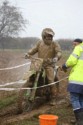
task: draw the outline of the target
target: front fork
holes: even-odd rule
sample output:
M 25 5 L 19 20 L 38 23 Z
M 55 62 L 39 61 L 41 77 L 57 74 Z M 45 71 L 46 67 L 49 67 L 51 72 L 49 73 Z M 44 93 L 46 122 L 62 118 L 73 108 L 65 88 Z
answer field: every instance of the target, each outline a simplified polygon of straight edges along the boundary
M 38 81 L 40 74 L 41 71 L 38 71 L 35 81 L 34 80 L 34 85 L 31 91 L 30 98 L 29 96 L 29 101 L 33 102 L 35 97 L 36 92 L 38 84 Z

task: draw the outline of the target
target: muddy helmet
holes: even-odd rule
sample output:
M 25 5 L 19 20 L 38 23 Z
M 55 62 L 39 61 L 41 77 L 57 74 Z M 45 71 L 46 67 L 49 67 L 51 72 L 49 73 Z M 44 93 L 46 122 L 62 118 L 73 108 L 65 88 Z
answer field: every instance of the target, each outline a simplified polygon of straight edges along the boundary
M 43 28 L 42 34 L 42 38 L 45 44 L 46 44 L 50 45 L 52 41 L 54 35 L 55 35 L 54 31 L 50 28 L 45 28 L 44 30 Z M 51 36 L 51 40 L 47 40 L 46 37 L 47 36 L 49 36 L 47 35 Z
M 50 28 L 45 28 L 44 30 L 43 28 L 42 34 L 42 38 L 44 38 L 44 36 L 48 34 L 54 36 L 55 35 L 54 31 Z

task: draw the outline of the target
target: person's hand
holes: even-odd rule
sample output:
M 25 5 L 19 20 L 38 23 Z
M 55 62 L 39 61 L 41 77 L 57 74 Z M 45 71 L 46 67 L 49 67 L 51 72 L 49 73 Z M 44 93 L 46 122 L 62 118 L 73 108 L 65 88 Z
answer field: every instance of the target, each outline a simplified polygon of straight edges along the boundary
M 26 53 L 25 54 L 25 59 L 31 58 L 30 57 L 30 55 Z
M 53 57 L 53 61 L 55 64 L 58 60 L 58 58 L 56 56 L 54 59 Z
M 67 67 L 64 63 L 61 67 L 61 71 L 62 70 L 65 72 L 67 72 Z

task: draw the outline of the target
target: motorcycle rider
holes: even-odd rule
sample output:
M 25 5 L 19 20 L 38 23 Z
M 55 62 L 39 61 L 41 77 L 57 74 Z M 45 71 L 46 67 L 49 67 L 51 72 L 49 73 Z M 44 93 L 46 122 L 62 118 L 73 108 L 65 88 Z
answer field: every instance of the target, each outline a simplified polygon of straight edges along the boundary
M 60 46 L 57 42 L 53 41 L 53 38 L 55 34 L 53 30 L 50 28 L 47 28 L 43 29 L 41 36 L 42 36 L 42 39 L 38 41 L 36 45 L 31 49 L 28 51 L 26 56 L 25 57 L 25 58 L 35 54 L 37 53 L 38 54 L 38 58 L 42 58 L 44 61 L 44 66 L 46 74 L 48 81 L 49 84 L 54 82 L 54 76 L 55 78 L 54 73 L 54 63 L 52 62 L 57 62 L 61 57 L 62 53 L 61 55 L 61 50 Z M 55 85 L 51 85 L 50 88 L 51 86 L 51 91 L 52 101 L 50 102 L 53 102 L 55 95 Z

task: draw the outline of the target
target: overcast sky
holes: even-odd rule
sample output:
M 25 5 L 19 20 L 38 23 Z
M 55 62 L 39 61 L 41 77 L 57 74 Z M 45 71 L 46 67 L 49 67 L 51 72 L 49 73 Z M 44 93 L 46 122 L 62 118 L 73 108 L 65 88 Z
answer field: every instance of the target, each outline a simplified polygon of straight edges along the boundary
M 19 9 L 22 11 L 23 17 L 30 21 L 29 22 L 29 25 L 27 25 L 26 32 L 24 32 L 21 34 L 20 35 L 24 37 L 28 37 L 32 36 L 39 37 L 41 36 L 42 29 L 48 27 L 53 29 L 55 33 L 55 37 L 56 39 L 61 38 L 83 38 L 83 0 L 10 0 L 8 1 L 21 8 Z

